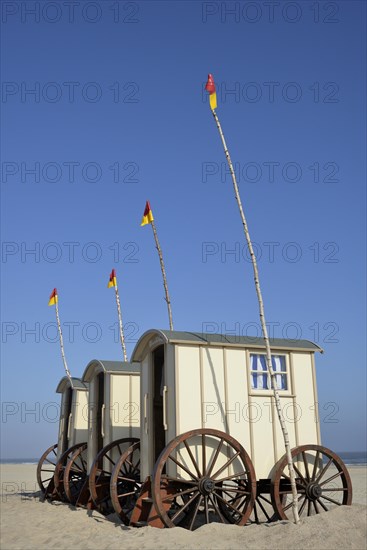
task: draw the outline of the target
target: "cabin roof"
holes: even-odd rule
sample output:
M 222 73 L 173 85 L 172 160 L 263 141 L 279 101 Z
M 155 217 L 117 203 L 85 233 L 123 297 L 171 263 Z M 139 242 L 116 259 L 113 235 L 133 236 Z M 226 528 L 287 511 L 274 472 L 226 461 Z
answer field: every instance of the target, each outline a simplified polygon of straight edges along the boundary
M 58 393 L 63 393 L 67 388 L 71 387 L 69 378 L 65 375 L 60 381 L 57 386 L 56 391 Z M 79 390 L 87 390 L 88 388 L 86 384 L 79 378 L 72 377 L 71 379 L 72 379 L 73 388 Z
M 155 329 L 151 329 L 144 333 L 138 341 L 132 354 L 132 361 L 140 361 L 143 357 L 145 347 L 149 340 L 155 335 L 164 341 L 161 343 L 180 344 L 209 345 L 224 347 L 228 347 L 265 349 L 264 339 L 260 337 L 229 335 L 196 332 L 180 331 L 174 331 Z M 322 348 L 313 342 L 308 340 L 297 340 L 274 338 L 270 340 L 270 345 L 272 350 L 319 352 L 323 352 Z
M 140 365 L 136 363 L 119 361 L 102 360 L 94 359 L 90 361 L 85 370 L 82 377 L 83 382 L 89 382 L 93 376 L 97 373 L 103 372 L 108 373 L 116 373 L 133 374 L 140 373 Z

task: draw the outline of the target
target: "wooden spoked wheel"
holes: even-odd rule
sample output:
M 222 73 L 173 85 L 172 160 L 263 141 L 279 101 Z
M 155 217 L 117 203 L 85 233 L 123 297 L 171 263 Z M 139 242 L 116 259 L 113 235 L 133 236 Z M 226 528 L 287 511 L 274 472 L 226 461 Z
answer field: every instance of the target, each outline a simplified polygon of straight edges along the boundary
M 54 444 L 45 451 L 41 457 L 38 463 L 37 470 L 37 481 L 40 488 L 42 494 L 45 494 L 49 483 L 54 475 L 57 459 L 57 452 L 56 450 L 58 445 Z
M 111 499 L 114 510 L 118 515 L 125 525 L 129 525 L 131 514 L 134 508 L 141 489 L 140 472 L 140 442 L 138 441 L 126 450 L 121 456 L 117 462 L 113 470 L 110 483 L 110 489 Z
M 131 445 L 140 441 L 136 438 L 122 438 L 107 445 L 100 451 L 93 463 L 89 476 L 89 488 L 91 496 L 96 507 L 103 514 L 108 515 L 114 512 L 114 507 L 111 501 L 110 490 L 110 484 L 112 472 L 117 462 L 120 458 Z
M 63 479 L 65 493 L 68 500 L 71 504 L 75 505 L 85 482 L 87 475 L 87 442 L 77 448 L 68 459 L 65 469 L 64 476 L 64 481 Z
M 152 495 L 156 510 L 167 527 L 181 526 L 192 530 L 205 523 L 217 522 L 244 525 L 250 516 L 256 495 L 256 481 L 254 469 L 250 458 L 244 449 L 235 439 L 223 432 L 212 429 L 197 429 L 180 435 L 170 442 L 162 452 L 156 463 L 153 476 Z
M 299 513 L 300 517 L 314 515 L 328 511 L 340 505 L 350 505 L 352 501 L 352 485 L 348 471 L 342 460 L 330 450 L 322 446 L 314 445 L 304 445 L 292 449 L 292 456 L 296 479 Z M 290 519 L 292 515 L 292 494 L 286 456 L 277 463 L 271 490 L 272 501 L 274 509 L 280 519 Z
M 85 442 L 74 445 L 65 451 L 61 456 L 56 465 L 54 476 L 55 489 L 61 501 L 65 502 L 69 502 L 68 498 L 65 491 L 64 481 L 64 477 L 65 471 L 68 461 L 76 450 L 80 447 L 87 444 Z

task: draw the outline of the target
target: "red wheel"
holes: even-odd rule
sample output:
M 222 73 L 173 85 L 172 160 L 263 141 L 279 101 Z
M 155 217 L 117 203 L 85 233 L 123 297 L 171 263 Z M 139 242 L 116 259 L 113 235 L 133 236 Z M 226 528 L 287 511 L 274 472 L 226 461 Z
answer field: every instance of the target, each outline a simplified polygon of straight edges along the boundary
M 56 444 L 47 449 L 43 454 L 40 459 L 38 463 L 37 470 L 37 481 L 40 488 L 42 494 L 45 494 L 48 485 L 54 475 L 56 464 L 57 458 L 57 454 L 56 450 L 58 445 Z
M 250 458 L 244 449 L 235 439 L 223 432 L 211 429 L 197 429 L 178 436 L 163 450 L 156 463 L 153 476 L 152 495 L 156 510 L 167 527 L 182 526 L 192 530 L 200 525 L 214 521 L 244 525 L 250 516 L 256 495 L 256 482 L 254 469 Z
M 113 470 L 110 483 L 110 491 L 113 508 L 125 525 L 129 525 L 131 514 L 135 506 L 141 488 L 140 475 L 140 442 L 138 441 L 126 450 L 120 457 Z
M 68 498 L 65 491 L 64 482 L 64 475 L 68 460 L 69 460 L 74 452 L 80 447 L 87 444 L 85 443 L 78 443 L 65 451 L 61 456 L 56 465 L 54 476 L 55 489 L 61 501 L 65 502 L 69 502 Z
M 350 505 L 352 501 L 352 485 L 348 471 L 342 460 L 330 450 L 324 447 L 316 445 L 304 445 L 292 449 L 292 456 L 296 479 L 296 483 L 298 495 L 299 515 L 308 516 L 322 513 L 341 505 Z M 290 519 L 292 504 L 292 494 L 286 456 L 277 463 L 271 490 L 272 502 L 279 519 Z
M 108 515 L 114 512 L 114 508 L 110 496 L 110 489 L 111 473 L 116 463 L 119 459 L 131 445 L 139 441 L 137 438 L 122 438 L 107 445 L 100 451 L 93 463 L 89 476 L 89 488 L 91 496 L 96 507 L 103 514 Z
M 77 448 L 72 454 L 68 460 L 65 468 L 63 482 L 65 493 L 68 500 L 71 504 L 75 505 L 82 489 L 87 476 L 87 442 Z

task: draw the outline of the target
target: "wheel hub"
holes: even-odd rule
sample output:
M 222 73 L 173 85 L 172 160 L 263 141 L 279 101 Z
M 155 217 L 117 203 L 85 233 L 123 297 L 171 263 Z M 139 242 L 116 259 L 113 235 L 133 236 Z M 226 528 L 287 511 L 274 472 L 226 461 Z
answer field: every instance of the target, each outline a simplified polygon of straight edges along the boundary
M 210 478 L 202 478 L 199 482 L 199 490 L 201 494 L 206 495 L 207 495 L 213 492 L 215 488 L 215 481 Z
M 308 485 L 306 489 L 306 494 L 311 500 L 315 500 L 319 498 L 322 494 L 322 488 L 316 483 L 312 483 Z

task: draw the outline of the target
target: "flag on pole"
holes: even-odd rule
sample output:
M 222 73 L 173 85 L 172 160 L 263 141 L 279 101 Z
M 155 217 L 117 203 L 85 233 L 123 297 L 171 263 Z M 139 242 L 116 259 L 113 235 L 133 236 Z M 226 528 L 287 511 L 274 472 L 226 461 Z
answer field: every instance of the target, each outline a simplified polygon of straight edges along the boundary
M 57 289 L 55 288 L 54 287 L 53 291 L 50 296 L 48 305 L 50 306 L 54 305 L 58 302 L 58 298 Z
M 152 223 L 154 220 L 153 214 L 151 209 L 149 201 L 146 201 L 146 204 L 142 220 L 141 225 L 142 226 Z
M 214 81 L 213 75 L 209 73 L 207 82 L 205 86 L 206 91 L 209 93 L 209 97 L 210 105 L 211 109 L 214 110 L 217 108 L 217 104 L 216 87 Z
M 117 286 L 117 282 L 115 269 L 112 269 L 112 271 L 110 275 L 108 284 L 108 288 L 115 287 Z

